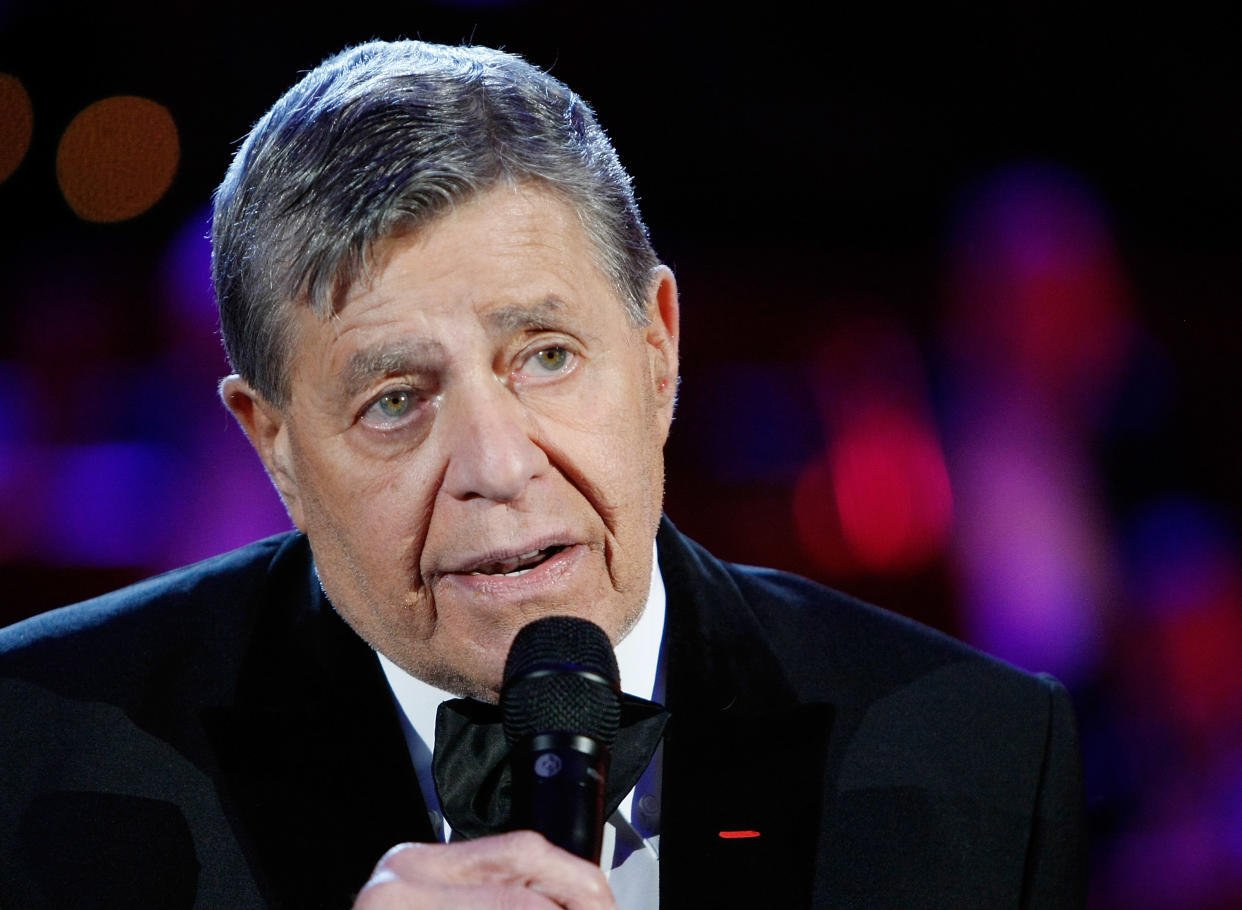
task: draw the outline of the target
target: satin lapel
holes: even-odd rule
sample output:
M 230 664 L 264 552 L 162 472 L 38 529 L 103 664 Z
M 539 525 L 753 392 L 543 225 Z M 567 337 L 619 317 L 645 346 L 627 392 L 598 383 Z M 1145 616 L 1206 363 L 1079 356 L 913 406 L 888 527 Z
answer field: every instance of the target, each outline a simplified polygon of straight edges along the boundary
M 671 715 L 666 736 L 661 835 L 661 907 L 806 906 L 810 903 L 815 852 L 821 824 L 820 813 L 826 751 L 834 712 L 831 705 L 799 703 L 755 616 L 721 563 L 680 536 L 666 519 L 658 537 L 661 569 L 668 596 L 666 627 L 667 700 Z
M 399 841 L 434 839 L 388 688 L 373 652 L 336 614 L 320 590 L 303 540 L 304 556 L 273 563 L 269 597 L 252 636 L 233 706 L 207 711 L 204 720 L 218 754 L 227 809 L 261 886 L 272 905 L 304 907 L 347 907 L 382 854 Z

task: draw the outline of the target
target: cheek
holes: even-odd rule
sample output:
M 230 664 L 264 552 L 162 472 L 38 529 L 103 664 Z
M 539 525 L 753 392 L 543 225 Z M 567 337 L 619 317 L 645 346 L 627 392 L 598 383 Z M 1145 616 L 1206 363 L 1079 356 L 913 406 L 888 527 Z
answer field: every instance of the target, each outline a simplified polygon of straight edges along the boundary
M 306 531 L 312 538 L 328 536 L 333 545 L 346 551 L 351 562 L 406 568 L 411 562 L 415 565 L 425 537 L 432 493 L 420 479 L 426 473 L 417 471 L 417 466 L 390 461 L 379 462 L 354 456 L 347 451 L 326 452 L 315 459 L 303 458 L 301 467 Z

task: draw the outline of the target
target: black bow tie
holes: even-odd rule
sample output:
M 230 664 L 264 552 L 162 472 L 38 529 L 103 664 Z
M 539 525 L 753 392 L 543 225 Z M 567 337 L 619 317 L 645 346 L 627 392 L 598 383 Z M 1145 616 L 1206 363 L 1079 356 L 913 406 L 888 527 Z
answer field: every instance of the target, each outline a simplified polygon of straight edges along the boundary
M 511 795 L 510 748 L 504 734 L 499 707 L 470 699 L 452 699 L 441 704 L 437 712 L 433 775 L 442 810 L 456 837 L 469 839 L 511 830 Z M 623 694 L 620 729 L 612 749 L 605 795 L 605 818 L 609 817 L 642 776 L 662 736 L 669 714 L 661 705 Z

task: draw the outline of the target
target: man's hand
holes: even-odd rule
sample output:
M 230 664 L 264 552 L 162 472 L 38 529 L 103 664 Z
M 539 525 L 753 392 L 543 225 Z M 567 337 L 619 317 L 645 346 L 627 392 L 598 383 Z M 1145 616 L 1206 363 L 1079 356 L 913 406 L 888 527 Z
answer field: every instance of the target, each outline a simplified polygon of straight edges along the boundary
M 355 901 L 354 910 L 397 910 L 401 908 L 481 908 L 528 910 L 616 910 L 615 900 L 599 867 L 551 845 L 542 836 L 530 831 L 517 832 L 452 844 L 404 844 L 396 846 L 383 857 Z

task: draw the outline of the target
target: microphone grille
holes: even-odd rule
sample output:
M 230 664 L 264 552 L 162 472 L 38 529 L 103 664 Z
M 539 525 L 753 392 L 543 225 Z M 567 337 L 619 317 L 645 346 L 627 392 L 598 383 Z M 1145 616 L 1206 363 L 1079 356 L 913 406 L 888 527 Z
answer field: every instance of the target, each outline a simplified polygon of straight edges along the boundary
M 589 621 L 575 617 L 553 616 L 534 621 L 519 631 L 511 647 L 505 667 L 500 703 L 506 738 L 512 744 L 537 733 L 566 732 L 586 736 L 606 746 L 614 743 L 620 719 L 619 671 L 611 644 L 603 630 Z

